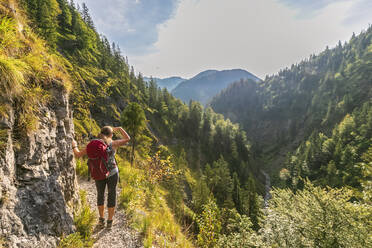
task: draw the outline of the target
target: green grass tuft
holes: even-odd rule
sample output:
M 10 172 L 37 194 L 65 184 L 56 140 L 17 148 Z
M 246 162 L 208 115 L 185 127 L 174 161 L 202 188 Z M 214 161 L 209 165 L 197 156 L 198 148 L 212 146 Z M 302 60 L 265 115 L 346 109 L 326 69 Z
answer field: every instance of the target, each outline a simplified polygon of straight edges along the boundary
M 76 228 L 76 232 L 62 238 L 57 248 L 88 248 L 93 246 L 94 240 L 92 239 L 93 227 L 96 221 L 96 216 L 94 212 L 90 208 L 86 198 L 86 192 L 82 190 L 80 192 L 81 205 L 79 209 L 74 213 L 74 221 Z
M 14 59 L 0 55 L 0 93 L 2 97 L 13 97 L 19 95 L 22 91 L 22 87 L 25 82 L 25 74 L 27 74 L 28 66 L 24 62 Z
M 73 233 L 67 236 L 62 239 L 58 246 L 58 248 L 81 248 L 92 247 L 93 243 L 92 241 L 87 243 L 84 238 L 79 234 L 81 233 L 75 232 L 77 233 Z
M 89 240 L 91 236 L 93 231 L 93 227 L 95 223 L 96 217 L 95 212 L 91 210 L 87 201 L 86 196 L 87 193 L 81 189 L 80 194 L 81 202 L 81 206 L 80 210 L 76 213 L 74 217 L 74 221 L 76 226 L 77 232 L 78 232 L 85 238 Z

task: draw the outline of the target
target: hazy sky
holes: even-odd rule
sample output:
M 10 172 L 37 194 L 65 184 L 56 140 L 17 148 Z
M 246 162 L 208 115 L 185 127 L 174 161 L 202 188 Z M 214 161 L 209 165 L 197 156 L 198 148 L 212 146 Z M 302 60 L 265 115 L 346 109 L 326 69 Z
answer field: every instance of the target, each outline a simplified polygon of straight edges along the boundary
M 354 31 L 357 34 L 372 24 L 372 0 L 104 0 L 77 0 L 78 3 L 86 2 L 99 32 L 105 34 L 110 40 L 120 45 L 123 55 L 128 56 L 130 64 L 134 66 L 136 70 L 144 75 L 157 77 L 180 76 L 188 78 L 206 69 L 221 69 L 242 68 L 262 78 L 266 75 L 275 73 L 279 70 L 299 61 L 313 53 L 319 53 L 328 45 L 332 48 L 339 40 L 344 41 L 349 39 Z

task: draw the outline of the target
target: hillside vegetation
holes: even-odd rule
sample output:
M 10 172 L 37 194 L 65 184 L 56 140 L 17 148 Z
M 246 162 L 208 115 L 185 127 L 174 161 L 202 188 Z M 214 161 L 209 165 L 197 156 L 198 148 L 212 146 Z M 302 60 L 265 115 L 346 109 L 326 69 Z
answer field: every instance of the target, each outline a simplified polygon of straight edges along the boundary
M 277 171 L 286 165 L 292 168 L 290 173 L 295 177 L 303 177 L 310 176 L 310 179 L 322 179 L 326 185 L 338 186 L 355 184 L 360 172 L 353 166 L 361 161 L 362 154 L 366 151 L 371 143 L 371 135 L 369 130 L 370 122 L 369 117 L 372 94 L 371 72 L 372 66 L 372 26 L 357 36 L 353 35 L 349 42 L 343 45 L 339 43 L 333 50 L 328 48 L 319 55 L 313 55 L 298 64 L 280 71 L 277 75 L 269 76 L 262 82 L 242 81 L 235 83 L 215 97 L 210 105 L 214 110 L 241 124 L 248 135 L 257 146 L 256 148 L 268 165 L 272 165 Z M 326 166 L 344 182 L 335 184 L 330 182 L 326 183 L 327 179 Z M 347 162 L 347 157 L 351 149 L 355 160 Z M 341 131 L 339 127 L 348 126 L 351 121 L 351 128 Z M 327 144 L 330 148 L 321 147 L 327 138 Z M 298 153 L 294 158 L 286 153 Z M 336 136 L 349 135 L 348 139 Z M 324 154 L 326 149 L 330 149 L 328 155 Z M 297 166 L 296 173 L 292 170 Z

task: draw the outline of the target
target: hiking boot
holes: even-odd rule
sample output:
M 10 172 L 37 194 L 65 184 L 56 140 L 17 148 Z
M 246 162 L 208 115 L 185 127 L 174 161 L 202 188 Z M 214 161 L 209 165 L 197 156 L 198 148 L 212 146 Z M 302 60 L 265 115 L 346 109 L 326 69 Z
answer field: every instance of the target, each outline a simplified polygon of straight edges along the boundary
M 112 226 L 113 220 L 107 220 L 107 223 L 106 228 L 109 230 L 111 230 Z
M 99 220 L 99 221 L 96 227 L 96 230 L 100 230 L 104 228 L 105 226 L 105 219 L 100 217 Z

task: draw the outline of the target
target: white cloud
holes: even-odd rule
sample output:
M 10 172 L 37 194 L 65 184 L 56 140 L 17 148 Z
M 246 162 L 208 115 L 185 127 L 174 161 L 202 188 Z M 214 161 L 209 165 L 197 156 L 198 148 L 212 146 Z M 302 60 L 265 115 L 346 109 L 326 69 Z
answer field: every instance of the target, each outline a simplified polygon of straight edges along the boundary
M 281 4 L 276 0 L 183 0 L 180 4 L 175 16 L 159 27 L 159 34 L 154 53 L 142 56 L 130 57 L 130 61 L 137 70 L 148 76 L 152 75 L 162 77 L 174 75 L 190 77 L 205 69 L 217 69 L 240 68 L 246 69 L 260 77 L 277 72 L 279 69 L 297 62 L 313 53 L 317 53 L 323 50 L 326 45 L 334 46 L 338 40 L 347 40 L 351 35 L 353 31 L 357 33 L 361 31 L 362 27 L 366 28 L 371 18 L 367 16 L 357 21 L 344 24 L 344 20 L 350 15 L 350 10 L 355 2 L 364 0 L 334 2 L 320 10 L 311 18 L 298 18 L 300 11 Z
M 112 41 L 120 45 L 125 54 L 131 56 L 143 54 L 147 54 L 153 51 L 153 45 L 158 39 L 157 26 L 170 18 L 177 7 L 178 0 L 153 0 L 149 1 L 131 0 L 76 0 L 80 4 L 86 2 L 98 30 L 104 34 Z

